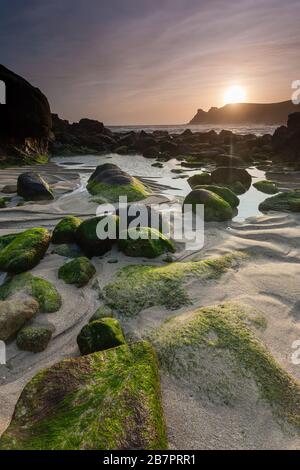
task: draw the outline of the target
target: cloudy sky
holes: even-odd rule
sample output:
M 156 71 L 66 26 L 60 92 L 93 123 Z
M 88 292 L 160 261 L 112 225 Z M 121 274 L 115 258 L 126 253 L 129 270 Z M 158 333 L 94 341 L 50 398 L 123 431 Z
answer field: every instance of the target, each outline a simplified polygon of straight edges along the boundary
M 72 121 L 85 117 L 96 118 L 107 124 L 159 124 L 184 123 L 190 120 L 197 109 L 223 105 L 224 91 L 233 84 L 245 87 L 248 102 L 272 102 L 290 99 L 292 81 L 300 78 L 300 0 L 85 0 L 0 0 L 0 62 L 25 77 L 46 94 L 53 111 Z

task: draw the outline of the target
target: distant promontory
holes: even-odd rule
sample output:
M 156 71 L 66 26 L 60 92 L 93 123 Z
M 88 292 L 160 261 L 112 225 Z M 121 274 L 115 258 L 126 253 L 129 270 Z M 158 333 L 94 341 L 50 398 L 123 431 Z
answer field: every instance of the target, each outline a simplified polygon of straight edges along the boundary
M 220 108 L 213 107 L 207 112 L 201 109 L 198 109 L 197 113 L 189 123 L 190 124 L 232 124 L 236 125 L 247 124 L 258 124 L 277 125 L 286 123 L 289 114 L 300 111 L 300 105 L 296 105 L 291 101 L 284 101 L 286 102 L 264 104 L 258 103 L 242 103 L 228 104 Z

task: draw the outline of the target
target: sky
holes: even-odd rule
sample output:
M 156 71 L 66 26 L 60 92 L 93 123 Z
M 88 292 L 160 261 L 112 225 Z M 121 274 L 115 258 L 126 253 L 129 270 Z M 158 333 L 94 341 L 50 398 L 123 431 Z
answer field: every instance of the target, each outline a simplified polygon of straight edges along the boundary
M 108 125 L 119 124 L 177 124 L 189 122 L 198 108 L 206 109 L 224 104 L 224 94 L 229 86 L 238 85 L 244 88 L 247 102 L 276 102 L 291 99 L 291 81 L 300 80 L 300 0 L 88 0 L 0 0 L 0 62 L 25 78 L 44 92 L 49 100 L 52 111 L 71 121 L 76 121 L 83 117 L 98 119 Z

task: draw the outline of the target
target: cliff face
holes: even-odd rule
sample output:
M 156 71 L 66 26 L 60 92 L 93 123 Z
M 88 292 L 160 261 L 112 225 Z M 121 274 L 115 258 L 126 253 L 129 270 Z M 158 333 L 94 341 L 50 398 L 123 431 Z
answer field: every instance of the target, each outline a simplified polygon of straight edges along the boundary
M 200 108 L 189 124 L 266 124 L 270 125 L 285 124 L 289 114 L 300 110 L 300 105 L 295 105 L 290 101 L 280 102 L 282 103 L 260 104 L 251 103 L 229 104 L 219 108 L 211 108 L 207 113 Z
M 0 80 L 5 83 L 6 93 L 6 103 L 0 105 L 0 157 L 7 160 L 7 157 L 17 157 L 26 160 L 26 158 L 37 158 L 47 153 L 48 140 L 52 124 L 49 104 L 47 99 L 39 89 L 34 87 L 24 79 L 1 65 L 0 66 Z

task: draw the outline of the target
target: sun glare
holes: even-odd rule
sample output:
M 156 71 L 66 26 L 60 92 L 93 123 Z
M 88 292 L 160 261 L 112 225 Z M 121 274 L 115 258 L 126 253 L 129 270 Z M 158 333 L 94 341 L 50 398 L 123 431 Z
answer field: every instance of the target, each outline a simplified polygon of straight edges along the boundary
M 244 102 L 246 97 L 246 93 L 244 88 L 240 86 L 232 86 L 226 90 L 224 94 L 224 104 L 236 103 L 240 103 Z

